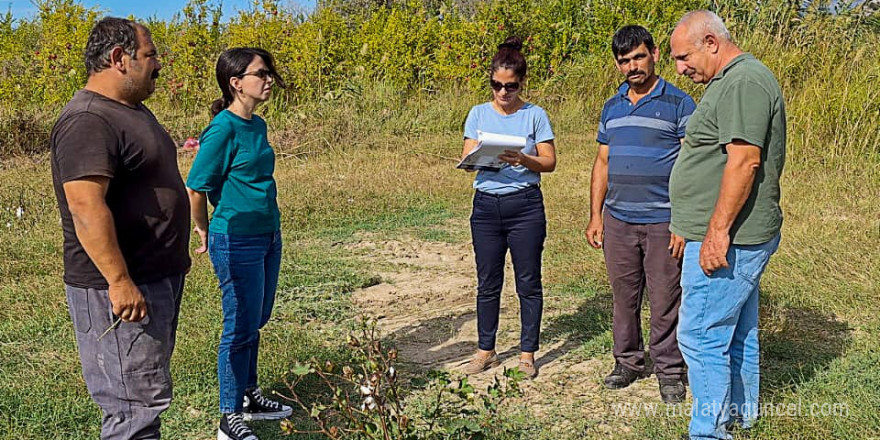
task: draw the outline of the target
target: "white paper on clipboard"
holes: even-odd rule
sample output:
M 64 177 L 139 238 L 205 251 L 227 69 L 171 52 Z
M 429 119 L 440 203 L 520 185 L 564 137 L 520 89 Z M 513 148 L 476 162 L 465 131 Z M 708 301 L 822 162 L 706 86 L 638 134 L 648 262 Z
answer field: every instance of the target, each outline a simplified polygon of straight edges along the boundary
M 511 150 L 520 151 L 526 147 L 527 141 L 525 137 L 506 135 L 488 132 L 478 131 L 478 144 L 456 167 L 460 169 L 498 171 L 507 164 L 497 158 L 506 150 Z

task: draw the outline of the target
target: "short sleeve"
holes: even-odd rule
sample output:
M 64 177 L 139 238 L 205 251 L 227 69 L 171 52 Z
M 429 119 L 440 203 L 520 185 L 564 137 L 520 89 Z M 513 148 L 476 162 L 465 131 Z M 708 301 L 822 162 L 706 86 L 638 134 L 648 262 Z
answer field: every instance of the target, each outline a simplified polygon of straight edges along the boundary
M 677 114 L 678 118 L 677 125 L 677 135 L 680 139 L 685 137 L 686 129 L 687 124 L 691 116 L 696 109 L 696 105 L 693 99 L 689 95 L 685 95 L 684 97 L 677 107 Z
M 480 137 L 478 135 L 479 123 L 478 106 L 474 106 L 470 110 L 465 122 L 464 129 L 464 139 L 472 139 L 476 140 Z
M 609 141 L 607 136 L 606 127 L 606 119 L 608 106 L 607 105 L 603 107 L 601 114 L 597 131 L 597 142 L 603 145 L 607 145 Z
M 771 123 L 772 103 L 769 94 L 759 85 L 753 82 L 742 80 L 730 85 L 728 89 L 723 92 L 718 102 L 716 109 L 720 145 L 725 145 L 737 140 L 741 140 L 764 149 L 767 132 Z
M 54 158 L 58 171 L 58 175 L 62 183 L 87 177 L 94 176 L 114 177 L 119 161 L 119 139 L 115 132 L 104 119 L 91 113 L 84 112 L 70 116 L 58 124 L 53 135 Z
M 553 133 L 549 118 L 545 110 L 541 109 L 536 115 L 535 126 L 535 142 L 537 143 L 546 142 L 554 139 L 554 133 Z
M 208 192 L 220 188 L 231 165 L 233 154 L 233 132 L 231 128 L 211 123 L 200 136 L 199 143 L 199 150 L 194 161 L 187 179 L 186 186 L 194 191 Z

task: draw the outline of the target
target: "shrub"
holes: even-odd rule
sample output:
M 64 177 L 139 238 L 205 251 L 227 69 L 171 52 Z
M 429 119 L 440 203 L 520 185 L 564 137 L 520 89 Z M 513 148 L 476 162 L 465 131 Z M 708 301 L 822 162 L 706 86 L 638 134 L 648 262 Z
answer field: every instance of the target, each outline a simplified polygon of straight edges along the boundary
M 331 439 L 356 438 L 383 440 L 452 439 L 486 438 L 491 433 L 500 431 L 499 409 L 506 400 L 521 396 L 518 384 L 526 376 L 517 369 L 505 369 L 502 380 L 496 377 L 484 394 L 469 384 L 467 377 L 453 377 L 449 372 L 431 371 L 426 378 L 419 377 L 413 380 L 415 387 L 422 390 L 422 399 L 425 403 L 418 412 L 408 406 L 396 367 L 397 353 L 395 349 L 384 347 L 378 336 L 375 320 L 362 317 L 359 330 L 349 336 L 348 344 L 354 354 L 353 365 L 339 366 L 329 362 L 295 366 L 292 370 L 293 381 L 286 384 L 288 389 L 286 398 L 300 408 L 317 425 L 316 429 L 307 430 L 299 429 L 290 421 L 281 422 L 282 431 L 286 433 L 319 434 Z M 314 377 L 325 398 L 310 403 L 300 396 L 299 383 Z

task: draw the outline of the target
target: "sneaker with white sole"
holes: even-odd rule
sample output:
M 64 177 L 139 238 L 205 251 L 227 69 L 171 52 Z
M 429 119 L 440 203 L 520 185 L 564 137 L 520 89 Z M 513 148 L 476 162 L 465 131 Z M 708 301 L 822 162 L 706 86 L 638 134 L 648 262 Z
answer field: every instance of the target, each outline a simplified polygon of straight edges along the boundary
M 260 440 L 245 423 L 242 413 L 231 413 L 222 415 L 217 437 L 218 440 Z
M 246 391 L 245 390 L 243 412 L 244 421 L 261 420 L 277 420 L 289 417 L 292 413 L 292 408 L 279 402 L 270 399 L 264 396 L 259 387 L 252 390 Z

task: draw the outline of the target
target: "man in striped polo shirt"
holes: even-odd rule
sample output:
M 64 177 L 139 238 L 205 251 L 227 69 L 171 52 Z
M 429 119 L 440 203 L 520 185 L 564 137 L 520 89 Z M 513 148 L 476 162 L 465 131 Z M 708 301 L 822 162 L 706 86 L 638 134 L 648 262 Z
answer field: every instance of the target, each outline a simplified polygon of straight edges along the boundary
M 685 396 L 683 377 L 687 370 L 677 344 L 676 331 L 681 293 L 680 280 L 683 239 L 670 233 L 669 224 L 671 216 L 668 183 L 671 170 L 678 155 L 686 124 L 696 106 L 692 98 L 657 75 L 653 69 L 659 52 L 650 33 L 642 26 L 625 26 L 614 34 L 612 46 L 616 67 L 626 77 L 615 95 L 606 102 L 601 114 L 597 140 L 600 145 L 592 172 L 590 222 L 585 234 L 591 246 L 604 249 L 606 265 L 613 292 L 613 328 L 615 367 L 605 379 L 605 385 L 612 389 L 623 388 L 647 374 L 641 328 L 640 312 L 643 294 L 647 286 L 651 311 L 650 352 L 663 401 L 669 403 L 681 402 Z

